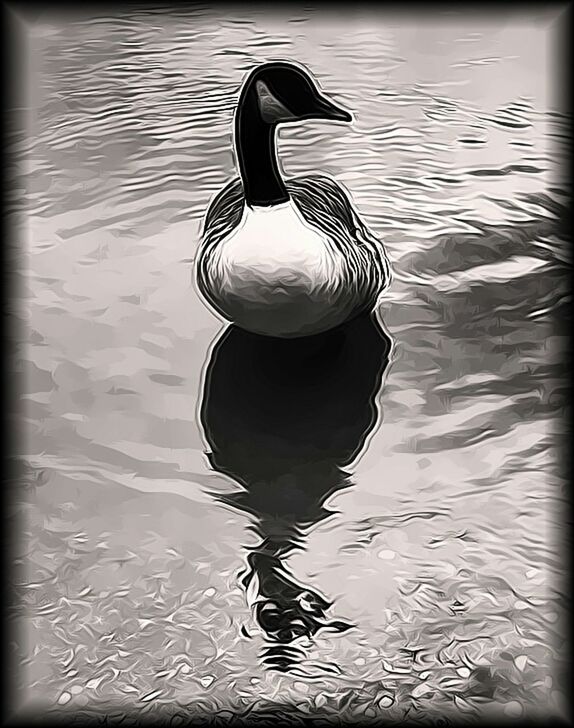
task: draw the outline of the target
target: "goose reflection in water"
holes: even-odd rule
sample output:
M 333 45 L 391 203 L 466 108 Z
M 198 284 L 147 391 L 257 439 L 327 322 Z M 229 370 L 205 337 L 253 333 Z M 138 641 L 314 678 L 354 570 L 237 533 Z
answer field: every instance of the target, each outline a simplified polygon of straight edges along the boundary
M 306 534 L 311 527 L 332 514 L 323 504 L 334 492 L 352 485 L 345 470 L 358 456 L 379 415 L 375 402 L 389 357 L 390 341 L 373 315 L 366 314 L 322 335 L 297 339 L 275 339 L 250 333 L 233 326 L 226 329 L 213 349 L 206 374 L 200 418 L 211 453 L 208 458 L 213 469 L 230 477 L 243 488 L 238 492 L 216 497 L 222 501 L 252 515 L 259 543 L 249 549 L 244 586 L 254 597 L 255 618 L 268 639 L 265 655 L 266 666 L 287 672 L 302 652 L 293 643 L 312 637 L 320 628 L 342 632 L 353 625 L 325 617 L 331 603 L 312 588 L 299 584 L 283 562 L 294 549 L 303 548 Z

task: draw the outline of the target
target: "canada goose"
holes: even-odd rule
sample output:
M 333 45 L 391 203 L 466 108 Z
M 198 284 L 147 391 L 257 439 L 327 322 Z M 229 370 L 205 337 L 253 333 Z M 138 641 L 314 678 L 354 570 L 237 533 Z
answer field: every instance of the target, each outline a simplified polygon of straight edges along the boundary
M 372 309 L 380 293 L 390 283 L 390 267 L 383 247 L 360 219 L 343 187 L 328 176 L 315 174 L 283 181 L 279 171 L 276 150 L 276 129 L 279 124 L 315 119 L 349 122 L 352 116 L 323 96 L 307 71 L 289 62 L 271 62 L 260 65 L 249 74 L 243 85 L 236 110 L 234 136 L 240 179 L 234 179 L 215 197 L 207 213 L 196 266 L 198 288 L 205 298 L 222 317 L 251 332 L 276 337 L 300 337 L 319 333 L 335 327 L 366 309 Z

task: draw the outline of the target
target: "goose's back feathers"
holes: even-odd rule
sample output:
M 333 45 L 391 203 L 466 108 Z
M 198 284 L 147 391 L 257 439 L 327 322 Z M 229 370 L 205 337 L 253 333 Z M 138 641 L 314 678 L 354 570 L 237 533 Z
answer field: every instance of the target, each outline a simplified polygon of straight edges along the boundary
M 344 188 L 331 178 L 323 175 L 310 175 L 286 181 L 286 186 L 294 208 L 308 228 L 317 232 L 325 244 L 329 273 L 325 282 L 317 282 L 316 287 L 328 292 L 329 306 L 337 308 L 341 320 L 374 305 L 378 296 L 390 281 L 390 268 L 382 244 L 368 229 L 354 209 Z M 213 200 L 206 215 L 197 270 L 198 285 L 202 293 L 219 312 L 229 317 L 219 298 L 220 290 L 214 282 L 221 274 L 221 249 L 244 221 L 245 205 L 243 184 L 237 179 L 229 183 Z M 326 317 L 324 326 L 333 325 L 334 318 Z M 276 335 L 296 335 L 288 332 L 275 332 Z M 269 247 L 273 248 L 273 239 L 269 239 Z M 261 330 L 260 333 L 274 333 Z

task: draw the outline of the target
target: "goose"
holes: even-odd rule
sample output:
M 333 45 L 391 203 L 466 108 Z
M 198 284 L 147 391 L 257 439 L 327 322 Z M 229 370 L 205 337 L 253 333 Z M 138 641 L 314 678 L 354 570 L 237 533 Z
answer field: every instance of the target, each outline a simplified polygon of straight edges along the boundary
M 383 246 L 360 218 L 343 186 L 326 174 L 316 173 L 285 180 L 279 170 L 276 147 L 277 128 L 281 125 L 316 119 L 350 123 L 352 115 L 322 94 L 317 83 L 306 69 L 292 62 L 276 61 L 261 64 L 250 72 L 243 83 L 234 117 L 234 145 L 240 174 L 216 194 L 207 211 L 195 265 L 197 288 L 207 303 L 224 319 L 251 333 L 280 338 L 293 338 L 318 334 L 336 327 L 368 309 L 373 310 L 380 294 L 390 283 L 391 269 Z

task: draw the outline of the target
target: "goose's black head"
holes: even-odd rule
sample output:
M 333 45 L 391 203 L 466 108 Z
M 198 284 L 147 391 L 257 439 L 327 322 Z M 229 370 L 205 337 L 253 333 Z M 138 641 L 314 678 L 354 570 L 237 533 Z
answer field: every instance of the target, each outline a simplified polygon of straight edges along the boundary
M 247 112 L 252 118 L 255 114 L 264 123 L 274 126 L 279 123 L 291 122 L 312 119 L 319 119 L 349 122 L 353 119 L 349 112 L 339 107 L 321 93 L 316 83 L 309 74 L 299 66 L 286 62 L 269 62 L 261 65 L 251 72 L 244 84 L 239 102 L 238 113 Z

